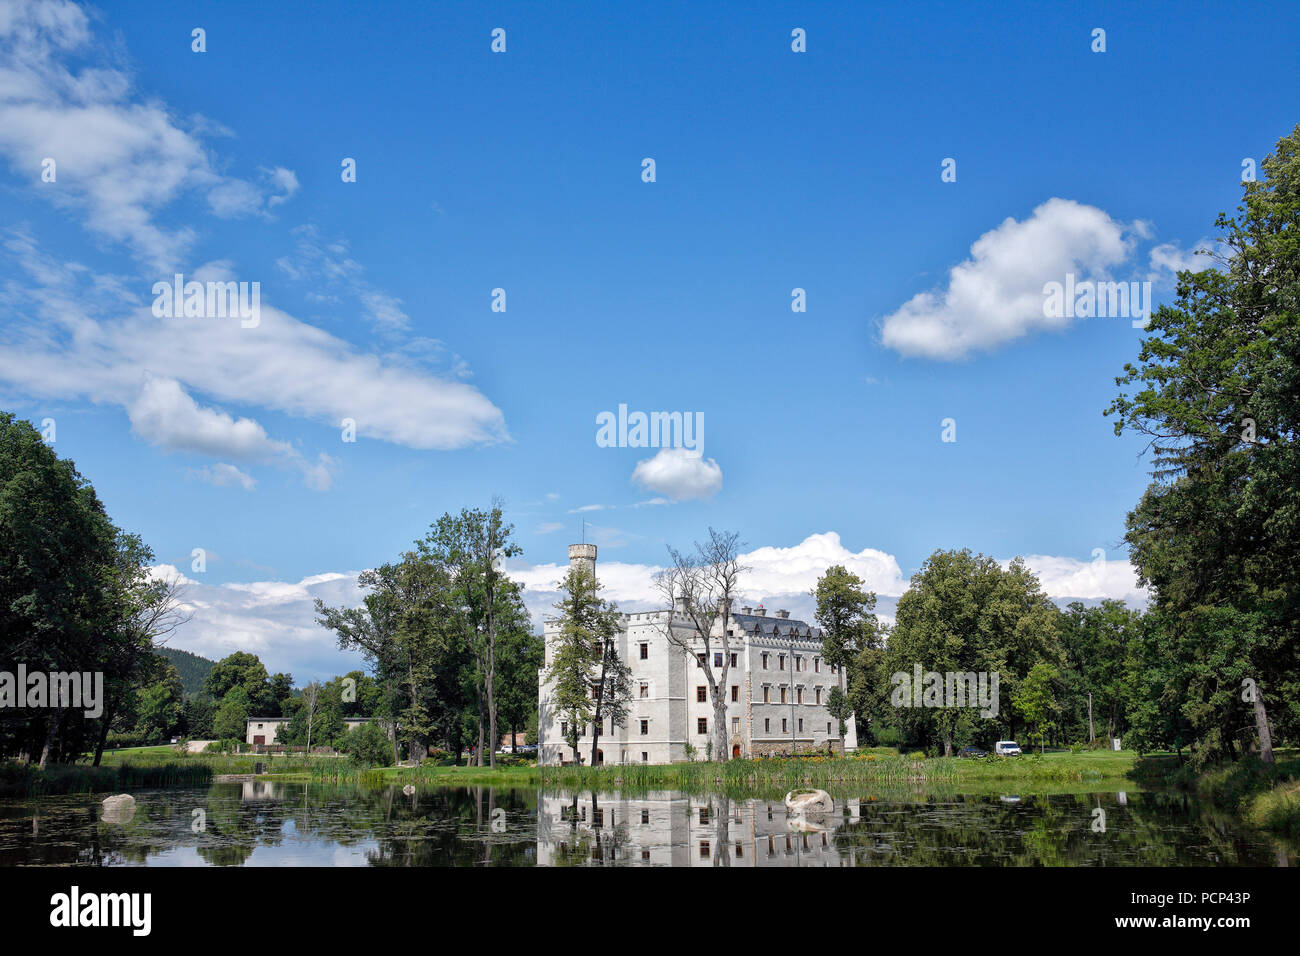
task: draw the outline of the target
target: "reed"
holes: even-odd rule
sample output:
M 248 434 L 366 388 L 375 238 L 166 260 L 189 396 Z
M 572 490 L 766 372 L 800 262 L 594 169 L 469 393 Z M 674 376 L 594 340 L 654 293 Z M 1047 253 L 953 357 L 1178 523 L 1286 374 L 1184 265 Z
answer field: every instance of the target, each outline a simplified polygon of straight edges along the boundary
M 141 766 L 122 764 L 116 766 L 52 765 L 42 769 L 37 765 L 8 762 L 0 766 L 0 794 L 7 796 L 33 796 L 103 792 L 124 792 L 133 790 L 168 787 L 205 786 L 211 782 L 213 775 L 211 768 L 197 764 L 172 763 Z

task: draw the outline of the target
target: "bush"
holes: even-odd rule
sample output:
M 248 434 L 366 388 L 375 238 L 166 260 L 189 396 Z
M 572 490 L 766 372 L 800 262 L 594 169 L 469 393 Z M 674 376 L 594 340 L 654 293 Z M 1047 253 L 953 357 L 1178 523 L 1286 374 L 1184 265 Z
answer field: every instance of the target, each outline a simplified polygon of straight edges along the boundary
M 374 721 L 369 721 L 349 730 L 343 734 L 338 749 L 353 758 L 356 763 L 365 767 L 388 766 L 392 761 L 392 744 L 383 729 Z
M 230 738 L 222 740 L 212 741 L 205 747 L 205 753 L 232 753 L 243 744 L 243 741 L 233 738 Z

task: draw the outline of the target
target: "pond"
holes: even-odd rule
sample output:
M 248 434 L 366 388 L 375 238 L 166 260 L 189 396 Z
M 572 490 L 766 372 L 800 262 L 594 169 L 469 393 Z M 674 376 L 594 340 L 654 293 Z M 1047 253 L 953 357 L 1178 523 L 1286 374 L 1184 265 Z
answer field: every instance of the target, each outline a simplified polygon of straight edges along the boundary
M 250 782 L 135 792 L 135 811 L 106 822 L 100 794 L 0 800 L 0 865 L 295 866 L 509 866 L 564 865 L 688 866 L 1035 865 L 1274 866 L 1300 863 L 1294 846 L 1285 845 L 1187 794 L 1156 791 L 1053 794 L 1049 795 L 912 793 L 836 795 L 833 812 L 793 817 L 780 799 L 736 798 L 665 791 L 631 794 L 601 794 L 480 787 L 401 789 Z

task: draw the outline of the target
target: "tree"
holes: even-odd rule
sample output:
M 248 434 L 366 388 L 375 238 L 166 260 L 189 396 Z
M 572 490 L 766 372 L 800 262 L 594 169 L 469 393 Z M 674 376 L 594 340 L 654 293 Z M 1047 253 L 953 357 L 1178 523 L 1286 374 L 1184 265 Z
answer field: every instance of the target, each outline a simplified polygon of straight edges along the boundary
M 828 713 L 837 721 L 841 746 L 840 753 L 844 754 L 844 738 L 847 720 L 853 715 L 853 708 L 851 699 L 838 684 L 830 688 L 826 705 Z
M 740 563 L 738 534 L 719 531 L 709 527 L 707 541 L 696 542 L 694 554 L 685 554 L 669 546 L 669 567 L 655 575 L 656 590 L 666 602 L 668 611 L 662 629 L 668 645 L 678 647 L 688 658 L 697 660 L 705 675 L 712 708 L 712 758 L 724 762 L 731 757 L 727 745 L 726 711 L 731 639 L 727 626 L 738 591 L 740 577 L 746 569 Z M 720 658 L 713 648 L 715 640 L 721 647 Z M 691 637 L 684 637 L 681 628 L 690 628 Z
M 98 763 L 108 729 L 141 686 L 153 681 L 159 658 L 152 651 L 155 642 L 184 620 L 177 607 L 177 585 L 155 577 L 150 567 L 154 556 L 138 537 L 119 530 L 110 522 L 93 488 L 70 461 L 59 459 L 32 424 L 0 412 L 0 669 L 10 672 L 22 661 L 30 672 L 78 672 L 104 675 L 103 715 L 90 720 L 58 699 L 50 709 L 0 713 L 0 753 L 40 754 L 40 764 L 75 758 L 93 746 Z
M 842 566 L 837 565 L 829 568 L 819 579 L 811 594 L 816 600 L 815 619 L 822 631 L 822 656 L 832 673 L 841 674 L 840 683 L 831 689 L 831 699 L 835 701 L 835 710 L 830 711 L 839 721 L 840 753 L 844 753 L 845 724 L 852 712 L 852 704 L 844 690 L 852 682 L 843 678 L 857 662 L 861 649 L 875 645 L 878 624 L 875 614 L 876 594 L 865 589 L 863 580 Z
M 243 740 L 246 734 L 249 712 L 248 694 L 242 686 L 235 686 L 229 690 L 218 706 L 214 720 L 214 731 L 220 740 Z
M 172 665 L 166 663 L 162 677 L 140 691 L 137 707 L 136 732 L 149 741 L 167 739 L 180 723 L 184 696 L 180 675 Z
M 1126 539 L 1141 582 L 1150 586 L 1169 640 L 1187 654 L 1186 697 L 1174 702 L 1190 724 L 1195 760 L 1232 756 L 1241 720 L 1254 723 L 1265 762 L 1273 759 L 1265 745 L 1270 718 L 1293 734 L 1300 723 L 1300 595 L 1293 576 L 1300 563 L 1300 253 L 1300 129 L 1296 127 L 1263 162 L 1264 179 L 1243 184 L 1244 196 L 1236 217 L 1218 216 L 1222 253 L 1211 257 L 1224 268 L 1179 272 L 1175 301 L 1155 310 L 1136 363 L 1128 363 L 1115 383 L 1122 389 L 1105 414 L 1115 416 L 1116 435 L 1128 430 L 1149 438 L 1153 482 L 1129 517 Z M 1250 680 L 1255 698 L 1248 710 L 1241 701 L 1241 681 Z
M 613 605 L 599 597 L 596 579 L 585 567 L 575 566 L 570 569 L 561 583 L 562 600 L 555 606 L 559 612 L 559 626 L 553 641 L 551 660 L 546 679 L 553 685 L 550 700 L 553 711 L 561 717 L 565 740 L 573 750 L 575 763 L 579 763 L 578 741 L 587 722 L 593 721 L 592 763 L 596 763 L 596 751 L 604 714 L 610 711 L 626 713 L 626 700 L 619 702 L 613 680 L 606 691 L 607 678 L 619 671 L 615 655 L 612 669 L 607 647 L 611 647 L 618 628 L 617 611 Z M 624 675 L 624 691 L 630 696 Z
M 1010 691 L 1011 707 L 999 703 L 996 717 L 979 718 L 1009 724 L 1014 732 L 1016 718 L 1025 719 L 1015 704 L 1017 683 L 1040 661 L 1058 665 L 1061 655 L 1058 631 L 1060 614 L 1019 557 L 1004 570 L 995 559 L 963 550 L 931 553 L 899 600 L 895 624 L 890 633 L 886 656 L 888 673 L 911 673 L 918 664 L 924 672 L 987 673 L 990 687 L 993 672 L 999 675 L 998 697 Z M 976 709 L 969 707 L 908 707 L 894 710 L 900 731 L 921 742 L 942 744 L 944 755 L 950 756 L 959 731 L 969 734 Z
M 339 743 L 339 749 L 362 765 L 369 767 L 386 765 L 390 749 L 389 740 L 381 727 L 375 721 L 367 721 L 345 732 Z
M 374 671 L 381 690 L 376 715 L 385 717 L 389 730 L 394 764 L 399 763 L 399 743 L 404 741 L 410 749 L 422 746 L 429 728 L 427 712 L 420 699 L 420 692 L 427 676 L 428 661 L 420 660 L 428 651 L 426 640 L 429 630 L 412 619 L 420 615 L 425 579 L 411 561 L 395 564 L 388 563 L 359 574 L 358 585 L 366 593 L 359 608 L 329 608 L 319 598 L 314 601 L 318 623 L 336 633 L 340 649 L 361 651 Z
M 525 610 L 524 616 L 504 632 L 500 662 L 500 687 L 498 695 L 498 715 L 511 737 L 513 751 L 517 734 L 531 728 L 535 730 L 538 705 L 538 672 L 545 662 L 544 639 L 530 631 L 531 623 Z
M 239 687 L 246 693 L 249 708 L 260 716 L 275 716 L 279 711 L 279 703 L 265 667 L 256 655 L 245 652 L 234 652 L 213 666 L 204 682 L 204 692 L 221 702 L 232 688 Z
M 500 502 L 494 502 L 490 510 L 462 509 L 459 515 L 444 514 L 416 546 L 419 558 L 431 564 L 450 585 L 446 608 L 449 625 L 458 628 L 475 661 L 479 709 L 486 712 L 486 727 L 480 722 L 479 731 L 478 762 L 482 765 L 485 729 L 493 742 L 489 749 L 489 762 L 494 768 L 498 721 L 496 691 L 498 641 L 502 632 L 502 621 L 516 616 L 514 605 L 522 603 L 516 584 L 502 573 L 503 562 L 523 552 L 511 540 L 513 526 L 504 522 Z
M 1051 716 L 1056 712 L 1057 706 L 1052 686 L 1058 675 L 1056 669 L 1044 662 L 1039 662 L 1032 667 L 1013 695 L 1013 702 L 1034 729 L 1030 734 L 1030 740 L 1037 739 L 1043 753 L 1045 739 L 1052 726 Z

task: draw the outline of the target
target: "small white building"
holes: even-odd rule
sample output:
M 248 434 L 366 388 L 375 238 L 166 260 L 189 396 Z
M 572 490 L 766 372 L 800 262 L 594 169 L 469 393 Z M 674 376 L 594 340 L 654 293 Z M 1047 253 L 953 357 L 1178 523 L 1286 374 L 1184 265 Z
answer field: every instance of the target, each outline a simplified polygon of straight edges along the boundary
M 291 718 L 283 717 L 250 717 L 247 722 L 245 742 L 250 745 L 260 745 L 271 746 L 276 744 L 276 738 L 279 728 L 289 723 Z M 371 722 L 375 718 L 343 718 L 346 729 L 351 730 L 366 723 Z
M 743 607 L 726 621 L 729 667 L 727 679 L 727 739 L 731 757 L 750 757 L 839 746 L 838 727 L 826 708 L 831 687 L 845 688 L 845 675 L 830 668 L 822 658 L 821 631 L 779 609 L 770 617 L 762 606 Z M 717 622 L 711 644 L 712 659 L 705 659 L 704 644 L 685 615 L 665 610 L 622 614 L 615 647 L 631 671 L 632 698 L 626 725 L 613 728 L 607 718 L 599 740 L 598 763 L 667 763 L 688 759 L 687 744 L 693 746 L 697 759 L 706 759 L 712 738 L 713 708 L 703 667 L 723 668 L 722 622 Z M 545 622 L 546 661 L 539 675 L 539 763 L 555 765 L 573 760 L 564 719 L 552 710 L 546 674 L 552 659 L 560 622 Z M 582 544 L 569 546 L 571 566 L 583 565 L 595 573 L 596 545 Z M 579 756 L 584 762 L 590 759 L 592 729 L 588 724 L 579 735 Z M 846 721 L 845 750 L 858 748 L 853 716 Z M 669 641 L 665 630 L 668 626 L 693 649 L 689 652 Z

